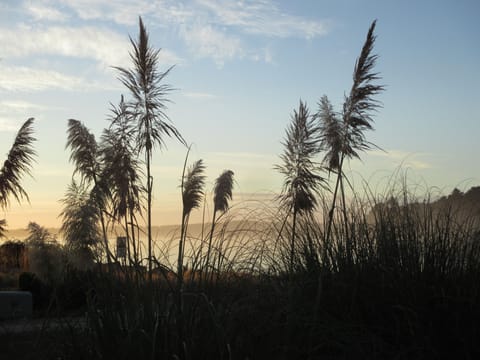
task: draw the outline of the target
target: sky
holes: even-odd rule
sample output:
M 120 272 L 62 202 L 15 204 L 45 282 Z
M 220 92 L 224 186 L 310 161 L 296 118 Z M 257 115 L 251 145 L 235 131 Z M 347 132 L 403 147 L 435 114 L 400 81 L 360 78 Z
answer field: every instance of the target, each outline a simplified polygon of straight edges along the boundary
M 479 143 L 480 125 L 479 105 L 480 61 L 480 2 L 473 0 L 444 1 L 430 0 L 300 0 L 296 1 L 252 0 L 118 0 L 106 1 L 84 0 L 0 0 L 0 155 L 5 157 L 19 128 L 26 119 L 34 117 L 37 158 L 30 177 L 22 182 L 31 202 L 14 203 L 0 214 L 11 228 L 25 228 L 30 220 L 51 228 L 60 226 L 61 200 L 71 179 L 73 167 L 65 150 L 67 119 L 79 119 L 99 138 L 108 121 L 110 104 L 117 104 L 122 93 L 128 98 L 128 92 L 118 80 L 114 66 L 131 67 L 129 37 L 136 39 L 138 32 L 138 17 L 142 16 L 154 48 L 161 48 L 159 69 L 163 71 L 174 65 L 165 82 L 176 88 L 171 94 L 167 114 L 192 148 L 189 160 L 203 159 L 207 167 L 207 189 L 211 191 L 215 178 L 226 168 L 235 172 L 234 198 L 238 201 L 267 198 L 280 191 L 283 178 L 272 168 L 279 162 L 286 125 L 301 98 L 313 112 L 317 111 L 319 98 L 326 93 L 338 112 L 351 86 L 353 68 L 371 22 L 377 19 L 375 52 L 380 56 L 376 67 L 387 90 L 377 97 L 384 104 L 375 116 L 375 130 L 367 133 L 367 139 L 380 147 L 347 164 L 347 173 L 359 190 L 366 184 L 380 193 L 400 168 L 412 186 L 422 189 L 434 188 L 446 194 L 456 187 L 465 189 L 480 183 Z M 166 148 L 155 151 L 153 159 L 154 191 L 154 225 L 179 223 L 181 200 L 179 186 L 186 149 L 173 139 L 166 139 Z

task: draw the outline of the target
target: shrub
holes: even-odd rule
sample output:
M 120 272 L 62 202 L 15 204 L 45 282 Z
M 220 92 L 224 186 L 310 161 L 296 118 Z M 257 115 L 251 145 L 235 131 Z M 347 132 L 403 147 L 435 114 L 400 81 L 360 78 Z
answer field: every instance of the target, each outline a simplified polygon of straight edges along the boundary
M 50 304 L 53 291 L 52 287 L 44 282 L 37 276 L 33 273 L 29 272 L 24 272 L 20 274 L 18 281 L 19 285 L 19 289 L 23 291 L 29 291 L 32 293 L 33 301 L 33 306 L 34 310 L 43 310 L 47 309 Z
M 16 289 L 18 286 L 18 275 L 15 273 L 0 273 L 0 290 L 7 290 Z

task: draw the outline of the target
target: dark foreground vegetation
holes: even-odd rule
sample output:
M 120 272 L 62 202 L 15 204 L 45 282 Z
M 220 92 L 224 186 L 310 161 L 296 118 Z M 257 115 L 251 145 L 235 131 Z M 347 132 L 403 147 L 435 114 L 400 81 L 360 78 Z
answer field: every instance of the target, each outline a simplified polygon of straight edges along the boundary
M 376 205 L 374 213 L 359 205 L 349 210 L 347 227 L 340 221 L 333 221 L 333 235 L 328 245 L 320 226 L 311 221 L 299 224 L 292 271 L 288 238 L 292 227 L 286 227 L 281 238 L 271 237 L 282 225 L 273 221 L 270 229 L 247 231 L 253 225 L 244 220 L 243 234 L 239 223 L 230 235 L 227 228 L 214 236 L 210 262 L 216 265 L 206 269 L 198 265 L 206 262 L 205 256 L 189 251 L 184 286 L 179 299 L 176 274 L 170 270 L 157 271 L 151 283 L 144 269 L 115 266 L 111 270 L 67 271 L 58 286 L 50 286 L 35 277 L 22 275 L 19 287 L 32 291 L 37 305 L 37 316 L 45 316 L 45 328 L 34 332 L 1 336 L 3 358 L 28 359 L 149 359 L 172 358 L 197 359 L 360 359 L 474 359 L 480 355 L 478 339 L 480 328 L 480 234 L 478 224 L 449 208 L 435 209 L 428 204 L 394 202 L 390 199 Z M 50 327 L 48 317 L 74 316 Z M 347 239 L 352 249 L 351 256 L 346 256 Z M 230 258 L 221 263 L 221 258 L 228 253 Z M 79 325 L 79 316 L 86 320 Z
M 20 332 L 0 321 L 1 359 L 358 359 L 477 359 L 480 355 L 480 227 L 478 210 L 469 209 L 477 202 L 467 202 L 458 191 L 434 204 L 426 194 L 412 194 L 407 186 L 391 187 L 383 194 L 374 194 L 366 184 L 361 192 L 351 186 L 343 170 L 345 162 L 373 146 L 365 139 L 365 131 L 372 129 L 372 113 L 380 107 L 375 96 L 383 90 L 373 69 L 378 56 L 373 54 L 375 21 L 371 26 L 354 70 L 353 83 L 340 112 L 336 112 L 326 96 L 321 98 L 318 111 L 313 115 L 302 101 L 286 131 L 281 163 L 275 167 L 284 177 L 284 186 L 275 203 L 231 208 L 234 171 L 226 170 L 215 180 L 212 211 L 195 237 L 189 229 L 190 213 L 206 204 L 204 164 L 201 159 L 188 166 L 188 153 L 180 185 L 183 209 L 179 234 L 173 235 L 170 242 L 154 243 L 151 216 L 153 178 L 150 165 L 155 147 L 164 146 L 165 135 L 186 142 L 165 114 L 166 95 L 170 88 L 162 83 L 167 72 L 157 71 L 158 51 L 151 48 L 141 19 L 138 41 L 132 40 L 133 69 L 117 69 L 131 97 L 112 109 L 112 118 L 99 143 L 80 120 L 68 120 L 67 145 L 76 171 L 63 201 L 62 246 L 43 227 L 31 222 L 25 248 L 15 254 L 28 253 L 30 272 L 19 275 L 18 288 L 33 292 L 35 316 L 43 322 L 41 327 L 27 326 Z M 0 174 L 0 207 L 5 210 L 10 196 L 19 200 L 27 195 L 18 181 L 31 168 L 33 138 L 30 119 L 22 128 Z M 110 249 L 107 234 L 117 228 L 123 239 L 116 253 Z M 142 246 L 141 237 L 146 237 L 146 252 Z M 5 229 L 5 221 L 0 221 L 0 231 Z M 7 283 L 18 281 L 10 275 Z

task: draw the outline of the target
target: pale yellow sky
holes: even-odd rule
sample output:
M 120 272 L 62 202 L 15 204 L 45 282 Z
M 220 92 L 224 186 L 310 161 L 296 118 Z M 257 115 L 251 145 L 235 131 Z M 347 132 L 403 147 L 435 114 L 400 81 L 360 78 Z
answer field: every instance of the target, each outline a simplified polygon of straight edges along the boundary
M 363 193 L 366 185 L 371 191 L 380 196 L 394 186 L 399 186 L 403 180 L 402 176 L 407 175 L 409 186 L 421 195 L 436 185 L 435 180 L 442 172 L 443 185 L 436 189 L 435 193 L 448 194 L 455 187 L 464 190 L 476 185 L 480 180 L 472 178 L 459 182 L 454 173 L 445 174 L 437 163 L 426 163 L 422 154 L 404 154 L 393 150 L 385 153 L 376 151 L 365 155 L 364 161 L 353 161 L 346 171 L 351 183 L 358 193 Z M 209 165 L 208 159 L 213 154 L 192 154 L 190 159 L 204 158 L 207 166 L 207 221 L 209 221 L 209 211 L 212 205 L 212 190 L 214 180 L 223 169 L 230 168 L 235 171 L 235 180 L 232 205 L 254 207 L 256 203 L 251 201 L 269 202 L 276 192 L 280 191 L 282 178 L 273 169 L 273 164 L 279 162 L 275 156 L 256 156 L 252 154 L 233 154 L 228 167 L 221 164 L 227 164 L 227 154 L 217 155 Z M 25 229 L 31 220 L 45 227 L 57 228 L 61 226 L 60 214 L 62 206 L 59 200 L 63 197 L 71 177 L 67 172 L 49 173 L 40 171 L 34 179 L 26 178 L 24 184 L 30 198 L 30 203 L 26 202 L 19 204 L 12 201 L 10 208 L 0 213 L 0 218 L 6 218 L 9 229 Z M 153 204 L 153 224 L 157 226 L 179 224 L 181 220 L 181 198 L 179 184 L 181 173 L 181 165 L 177 166 L 169 165 L 173 160 L 182 165 L 182 157 L 178 154 L 163 153 L 158 156 L 158 161 L 164 161 L 167 165 L 154 168 L 156 173 Z M 197 223 L 202 221 L 202 208 L 192 212 L 191 223 Z M 36 175 L 34 167 L 33 175 Z

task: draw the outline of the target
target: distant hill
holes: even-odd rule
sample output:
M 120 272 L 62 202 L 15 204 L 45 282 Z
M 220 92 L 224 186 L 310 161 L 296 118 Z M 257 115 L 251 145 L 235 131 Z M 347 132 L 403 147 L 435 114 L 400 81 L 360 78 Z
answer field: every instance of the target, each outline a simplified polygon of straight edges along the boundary
M 469 220 L 476 219 L 480 222 L 480 186 L 471 187 L 468 191 L 463 192 L 456 188 L 448 195 L 442 196 L 436 200 L 431 200 L 427 202 L 410 202 L 404 207 L 403 199 L 399 199 L 392 197 L 382 203 L 377 203 L 368 216 L 369 221 L 374 221 L 374 213 L 380 214 L 391 209 L 402 209 L 402 212 L 406 210 L 411 212 L 412 211 L 420 215 L 427 213 L 424 211 L 430 209 L 433 214 L 449 214 L 459 219 Z

